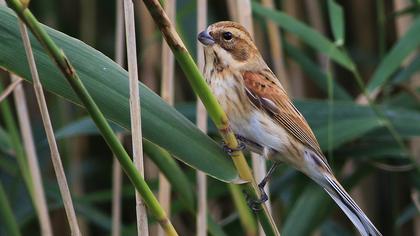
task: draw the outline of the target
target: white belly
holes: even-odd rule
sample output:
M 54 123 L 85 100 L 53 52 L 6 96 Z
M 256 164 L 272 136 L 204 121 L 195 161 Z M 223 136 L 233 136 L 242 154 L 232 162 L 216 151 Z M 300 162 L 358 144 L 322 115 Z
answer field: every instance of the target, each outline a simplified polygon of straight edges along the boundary
M 280 153 L 285 152 L 284 147 L 288 145 L 290 141 L 286 131 L 269 117 L 261 111 L 257 110 L 250 115 L 246 121 L 242 120 L 238 122 L 237 120 L 233 119 L 230 120 L 231 127 L 233 132 L 248 139 L 257 143 L 268 149 L 273 149 Z

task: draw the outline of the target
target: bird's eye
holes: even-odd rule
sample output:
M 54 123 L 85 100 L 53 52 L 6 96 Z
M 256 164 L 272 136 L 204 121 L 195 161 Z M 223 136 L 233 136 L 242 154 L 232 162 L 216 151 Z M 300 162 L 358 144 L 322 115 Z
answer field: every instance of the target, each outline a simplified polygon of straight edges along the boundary
M 223 36 L 223 39 L 227 41 L 231 40 L 233 36 L 231 32 L 224 32 L 222 36 Z

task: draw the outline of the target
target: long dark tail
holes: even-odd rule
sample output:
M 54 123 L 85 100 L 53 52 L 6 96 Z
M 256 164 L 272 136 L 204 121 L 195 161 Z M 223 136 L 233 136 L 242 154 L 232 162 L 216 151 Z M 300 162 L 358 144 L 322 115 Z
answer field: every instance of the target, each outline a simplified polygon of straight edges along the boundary
M 371 222 L 361 209 L 333 176 L 324 175 L 325 183 L 319 183 L 326 191 L 331 197 L 338 205 L 357 228 L 361 235 L 366 236 L 382 236 L 382 235 Z

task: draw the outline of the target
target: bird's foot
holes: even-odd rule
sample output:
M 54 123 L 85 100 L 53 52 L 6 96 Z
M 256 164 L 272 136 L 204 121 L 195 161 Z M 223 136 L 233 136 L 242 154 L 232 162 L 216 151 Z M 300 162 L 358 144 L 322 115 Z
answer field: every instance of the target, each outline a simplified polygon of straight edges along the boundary
M 264 188 L 259 185 L 258 186 L 261 192 L 261 195 L 259 199 L 251 199 L 249 195 L 244 191 L 245 197 L 248 205 L 254 212 L 258 212 L 258 211 L 262 210 L 262 204 L 266 202 L 268 199 L 268 195 L 265 193 Z
M 235 148 L 231 148 L 224 142 L 222 142 L 222 146 L 224 151 L 230 156 L 232 156 L 233 152 L 237 151 L 241 151 L 245 149 L 246 149 L 246 147 L 245 143 L 239 140 L 238 141 L 238 146 Z

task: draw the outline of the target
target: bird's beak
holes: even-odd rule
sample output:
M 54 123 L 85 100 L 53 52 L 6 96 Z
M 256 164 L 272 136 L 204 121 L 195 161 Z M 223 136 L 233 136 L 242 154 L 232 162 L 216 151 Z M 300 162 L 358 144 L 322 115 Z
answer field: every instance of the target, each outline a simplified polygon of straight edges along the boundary
M 207 46 L 210 46 L 214 44 L 215 42 L 214 38 L 207 32 L 207 29 L 206 31 L 202 31 L 202 32 L 198 34 L 198 40 L 203 44 Z

